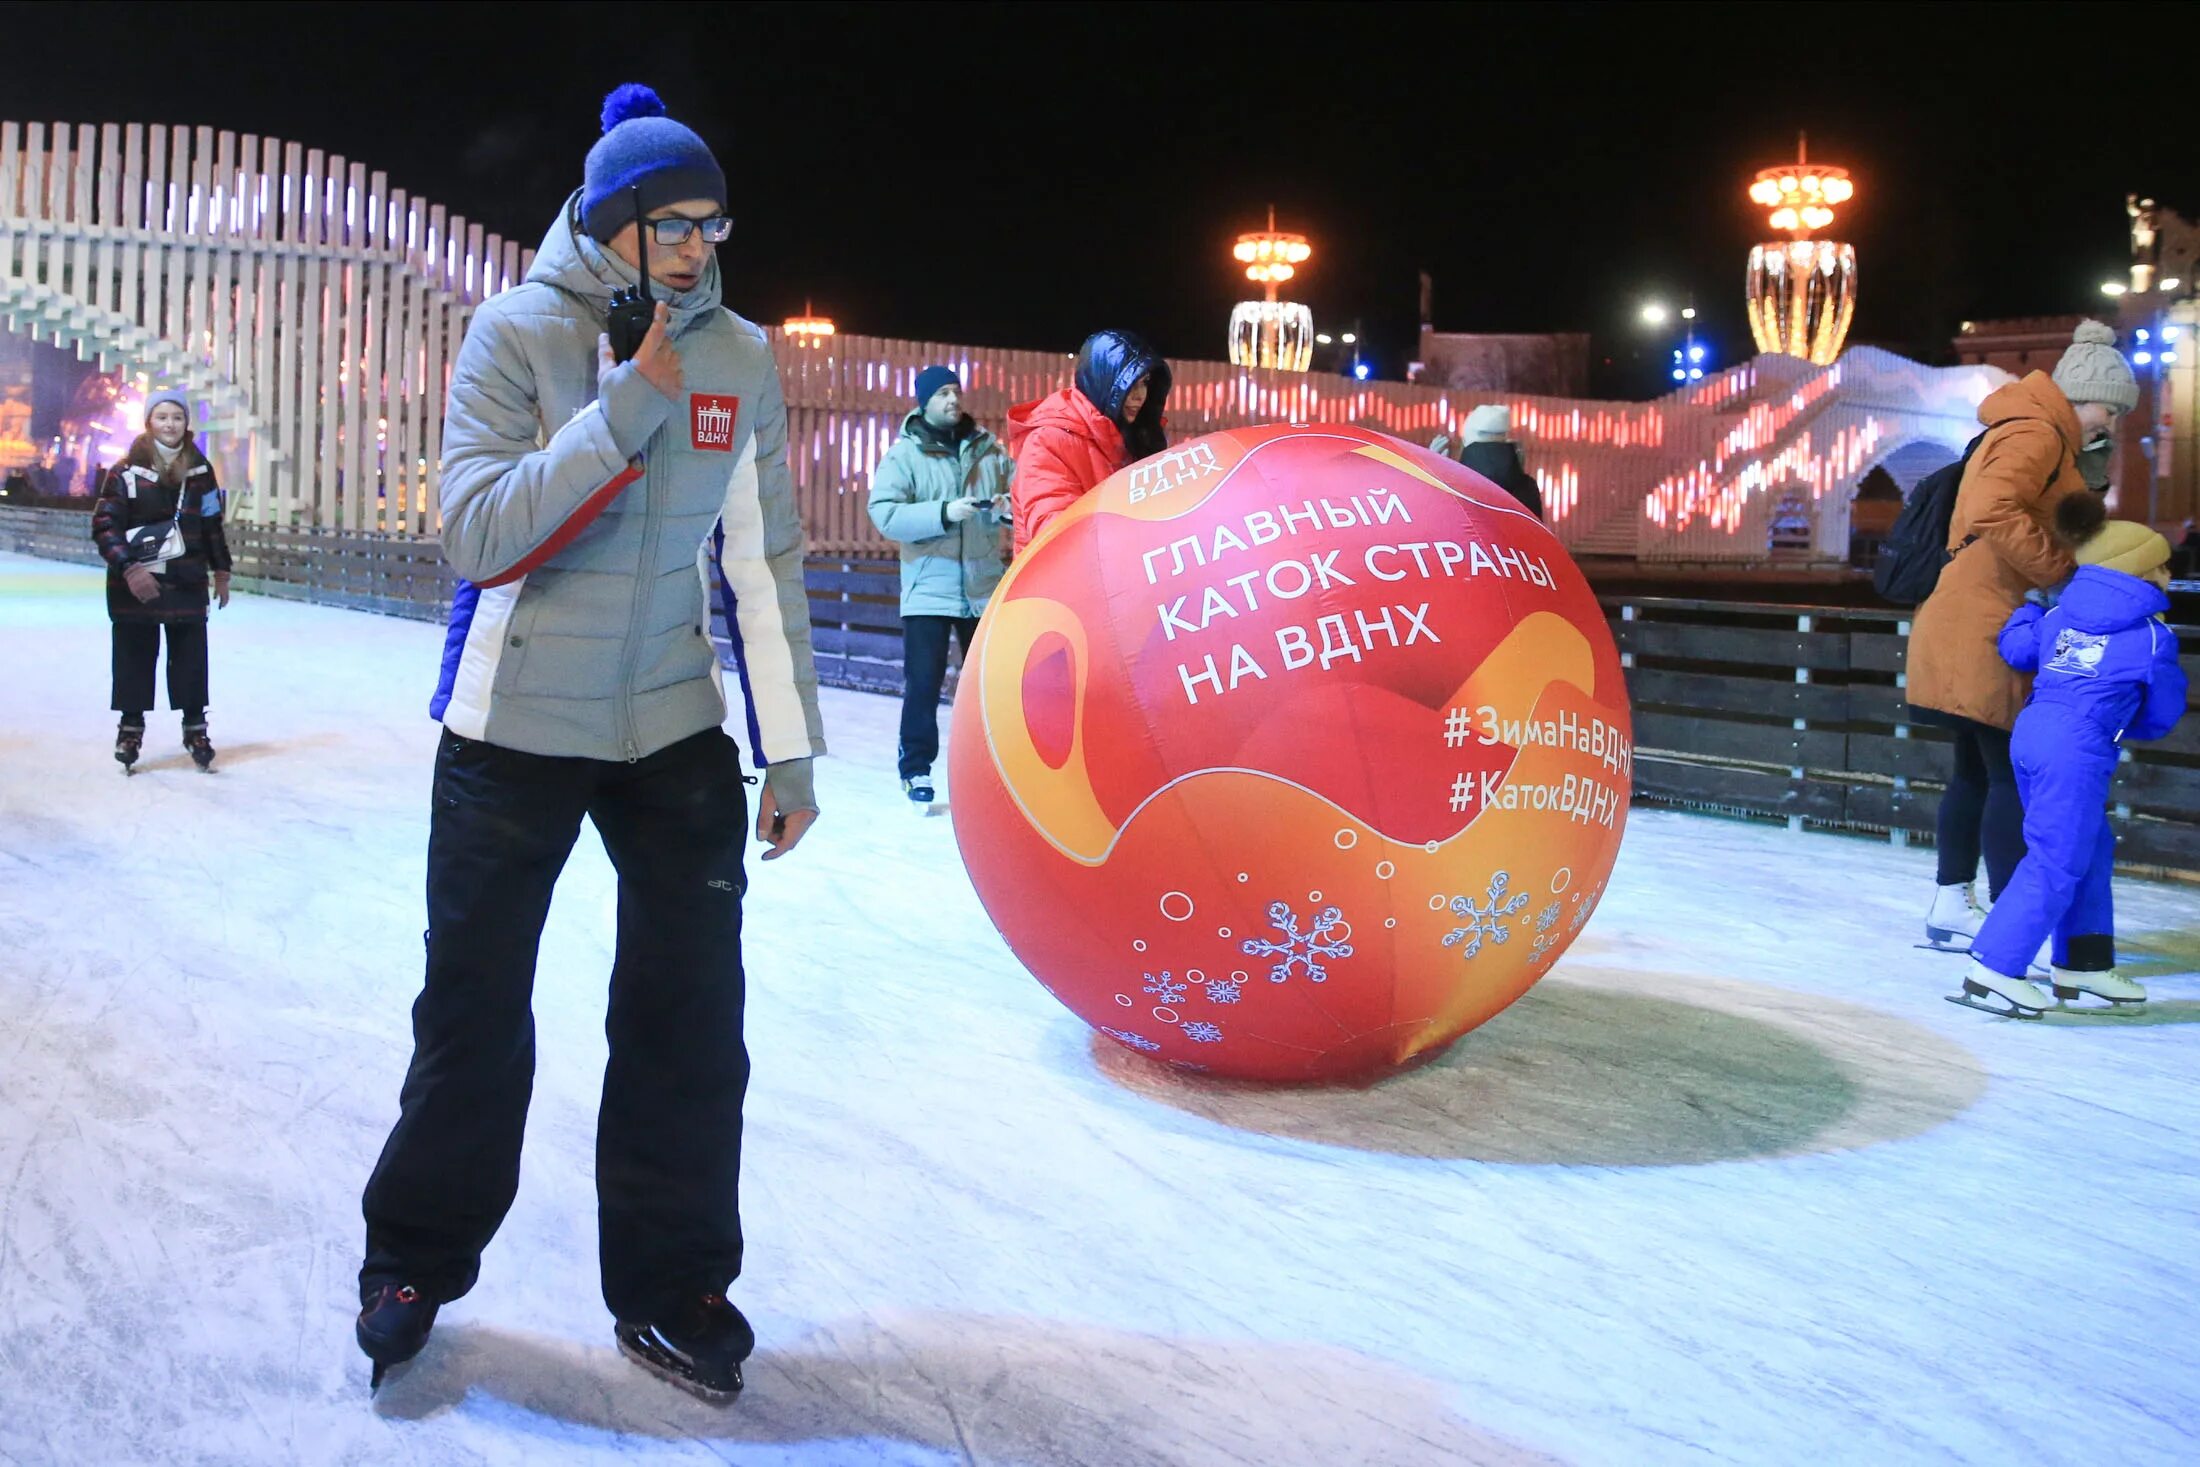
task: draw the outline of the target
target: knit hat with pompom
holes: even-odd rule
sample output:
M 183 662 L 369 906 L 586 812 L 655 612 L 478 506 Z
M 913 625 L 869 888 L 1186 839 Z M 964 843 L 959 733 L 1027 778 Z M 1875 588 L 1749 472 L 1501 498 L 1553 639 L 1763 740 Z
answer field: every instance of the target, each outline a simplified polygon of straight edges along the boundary
M 635 218 L 635 200 L 630 190 L 638 188 L 644 215 L 685 200 L 708 199 L 725 209 L 728 194 L 722 169 L 697 133 L 666 115 L 667 109 L 652 88 L 631 82 L 615 89 L 605 100 L 601 115 L 603 134 L 587 155 L 581 205 L 583 228 L 599 242 L 607 242 Z
M 2105 404 L 2125 413 L 2137 407 L 2138 389 L 2133 371 L 2115 345 L 2115 330 L 2100 322 L 2087 319 L 2075 329 L 2073 345 L 2066 350 L 2051 374 L 2054 382 L 2074 405 L 2091 402 Z

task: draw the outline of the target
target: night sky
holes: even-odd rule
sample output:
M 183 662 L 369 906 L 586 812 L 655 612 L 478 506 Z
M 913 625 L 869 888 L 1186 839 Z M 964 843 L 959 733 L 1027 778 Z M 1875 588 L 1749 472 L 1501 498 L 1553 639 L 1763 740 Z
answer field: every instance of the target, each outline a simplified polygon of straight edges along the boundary
M 1934 357 L 1962 319 L 2095 309 L 2127 258 L 2123 196 L 2135 190 L 2200 213 L 2189 67 L 2200 24 L 2183 6 L 1925 5 L 847 5 L 4 5 L 12 64 L 0 110 L 13 120 L 186 122 L 292 138 L 384 169 L 398 185 L 533 244 L 579 174 L 603 92 L 622 80 L 648 81 L 717 151 L 733 193 L 728 304 L 774 322 L 811 299 L 846 330 L 961 343 L 1068 350 L 1097 325 L 1130 325 L 1174 355 L 1220 358 L 1229 304 L 1250 294 L 1227 255 L 1234 233 L 1261 224 L 1267 204 L 1317 247 L 1297 291 L 1325 330 L 1363 318 L 1380 374 L 1396 377 L 1413 350 L 1419 271 L 1434 275 L 1436 324 L 1450 331 L 1594 331 L 1599 359 L 1642 348 L 1638 303 L 1694 297 L 1723 361 L 1746 351 L 1741 270 L 1763 221 L 1744 193 L 1753 171 L 1793 157 L 1797 129 L 1809 129 L 1811 158 L 1851 168 L 1859 193 L 1831 234 L 1857 244 L 1862 288 L 1853 338 Z

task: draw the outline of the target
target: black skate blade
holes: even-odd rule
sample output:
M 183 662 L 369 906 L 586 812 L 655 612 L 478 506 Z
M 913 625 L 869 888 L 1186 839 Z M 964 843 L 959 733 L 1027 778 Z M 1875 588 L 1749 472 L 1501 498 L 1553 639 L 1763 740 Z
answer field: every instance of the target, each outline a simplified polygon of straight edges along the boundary
M 702 1382 L 681 1368 L 678 1362 L 662 1356 L 645 1344 L 631 1340 L 623 1329 L 615 1334 L 620 1353 L 646 1371 L 683 1391 L 711 1404 L 722 1406 L 731 1404 L 746 1384 L 739 1364 L 732 1366 L 730 1387 L 721 1389 Z
M 401 1380 L 410 1369 L 416 1356 L 405 1360 L 386 1362 L 372 1362 L 370 1373 L 370 1396 L 378 1395 L 380 1389 L 387 1383 Z
M 1971 950 L 1968 944 L 1960 947 L 1938 944 L 1930 941 L 1914 944 L 1915 948 L 1921 950 L 1960 955 L 1967 955 Z
M 1944 996 L 1946 1001 L 2000 1017 L 2024 1020 L 2038 1020 L 2042 1018 L 2042 1011 L 2024 1008 L 1989 990 L 1974 995 L 1967 984 L 1965 992 Z M 1999 1003 L 1987 1001 L 1991 999 L 2000 999 Z

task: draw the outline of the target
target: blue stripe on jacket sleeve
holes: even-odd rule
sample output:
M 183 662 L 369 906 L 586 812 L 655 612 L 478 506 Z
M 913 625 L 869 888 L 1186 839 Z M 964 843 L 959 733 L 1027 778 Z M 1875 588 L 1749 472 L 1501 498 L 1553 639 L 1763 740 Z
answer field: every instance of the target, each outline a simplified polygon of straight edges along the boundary
M 456 584 L 437 686 L 429 707 L 430 717 L 439 721 L 444 717 L 454 693 L 455 681 L 479 597 L 479 589 L 473 582 L 460 578 Z
M 724 531 L 722 521 L 712 529 L 712 572 L 720 592 L 722 613 L 742 698 L 752 764 L 759 769 L 766 767 L 760 725 L 737 616 L 737 596 L 723 572 Z

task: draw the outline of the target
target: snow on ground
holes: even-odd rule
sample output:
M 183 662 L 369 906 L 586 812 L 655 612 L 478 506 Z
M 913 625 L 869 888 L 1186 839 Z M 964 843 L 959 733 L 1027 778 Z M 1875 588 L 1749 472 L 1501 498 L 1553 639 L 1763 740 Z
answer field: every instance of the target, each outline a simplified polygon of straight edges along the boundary
M 597 1462 L 1183 1464 L 2188 1462 L 2200 1457 L 2200 1119 L 2200 898 L 2180 887 L 2120 884 L 2130 967 L 2158 996 L 2146 1018 L 2016 1025 L 1945 1004 L 1957 962 L 1911 947 L 1933 874 L 1928 853 L 1678 813 L 1636 813 L 1609 898 L 1554 977 L 1434 1065 L 1372 1089 L 1264 1091 L 1164 1074 L 1090 1036 L 1013 963 L 962 876 L 949 823 L 898 808 L 892 700 L 828 692 L 823 822 L 795 857 L 752 870 L 747 1273 L 735 1291 L 763 1340 L 738 1404 L 714 1410 L 640 1373 L 615 1354 L 594 1279 L 592 1147 L 614 884 L 600 847 L 584 836 L 554 904 L 538 981 L 539 1066 L 520 1197 L 472 1295 L 446 1309 L 427 1353 L 372 1401 L 351 1339 L 360 1187 L 393 1117 L 419 969 L 436 627 L 244 596 L 214 620 L 216 775 L 192 771 L 162 710 L 135 780 L 113 765 L 98 572 L 0 555 L 0 1462 Z

